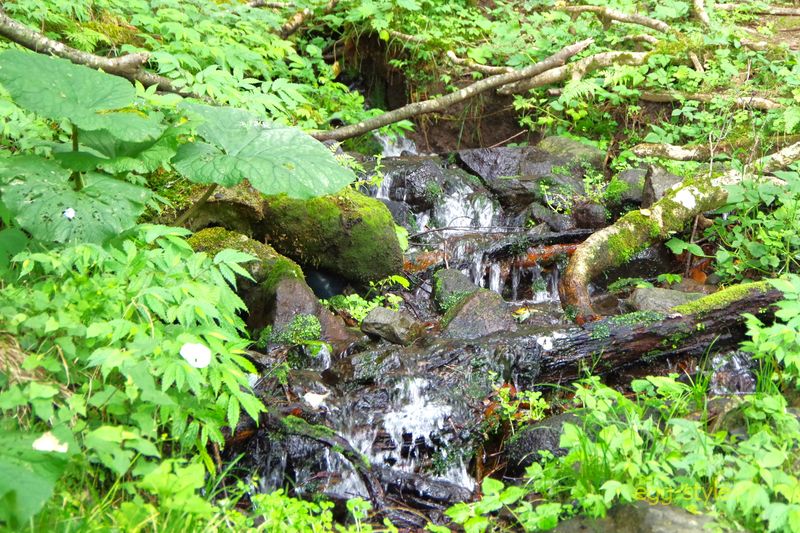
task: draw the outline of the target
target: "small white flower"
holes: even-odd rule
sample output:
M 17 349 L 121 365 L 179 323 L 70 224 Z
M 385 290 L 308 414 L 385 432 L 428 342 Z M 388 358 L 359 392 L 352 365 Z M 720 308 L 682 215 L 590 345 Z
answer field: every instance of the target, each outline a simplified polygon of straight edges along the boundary
M 205 368 L 210 364 L 211 358 L 211 352 L 209 348 L 202 344 L 192 343 L 185 343 L 180 350 L 180 355 L 192 366 L 196 368 Z
M 57 437 L 49 431 L 46 432 L 32 443 L 32 448 L 36 451 L 66 453 L 68 450 L 68 444 L 60 442 Z
M 73 208 L 69 207 L 62 212 L 63 216 L 69 220 L 71 220 L 76 216 L 76 212 Z

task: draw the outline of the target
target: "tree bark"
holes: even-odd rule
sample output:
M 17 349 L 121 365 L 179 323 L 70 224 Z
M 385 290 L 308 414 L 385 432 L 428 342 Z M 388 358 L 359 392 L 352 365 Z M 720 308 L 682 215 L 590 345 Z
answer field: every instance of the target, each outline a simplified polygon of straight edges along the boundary
M 50 38 L 10 18 L 0 5 L 0 35 L 37 53 L 49 54 L 95 69 L 100 69 L 107 73 L 123 77 L 132 81 L 137 81 L 146 87 L 156 85 L 159 90 L 197 98 L 202 97 L 175 87 L 172 81 L 165 77 L 146 71 L 143 67 L 149 58 L 149 54 L 145 53 L 128 54 L 114 58 L 99 56 L 78 50 Z

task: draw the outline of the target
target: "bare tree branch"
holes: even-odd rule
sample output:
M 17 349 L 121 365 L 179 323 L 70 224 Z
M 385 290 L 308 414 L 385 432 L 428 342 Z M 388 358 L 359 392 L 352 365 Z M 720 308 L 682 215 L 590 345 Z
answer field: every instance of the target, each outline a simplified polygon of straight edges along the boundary
M 703 24 L 708 27 L 711 26 L 711 22 L 710 17 L 705 7 L 704 0 L 693 0 L 693 5 L 695 14 L 698 19 Z
M 800 8 L 777 6 L 769 6 L 763 7 L 744 4 L 716 3 L 713 8 L 723 11 L 732 11 L 740 9 L 749 13 L 762 15 L 785 16 L 800 16 Z
M 260 8 L 262 7 L 276 9 L 291 8 L 296 6 L 292 3 L 276 2 L 268 2 L 264 0 L 252 0 L 246 4 L 253 8 Z
M 629 14 L 621 11 L 606 7 L 596 6 L 573 6 L 555 7 L 556 10 L 574 13 L 590 12 L 596 14 L 599 18 L 616 21 L 624 23 L 637 24 L 665 33 L 671 32 L 672 28 L 666 23 L 657 19 L 636 14 Z
M 78 50 L 50 38 L 10 18 L 0 5 L 0 35 L 18 44 L 35 52 L 54 55 L 78 64 L 101 70 L 107 73 L 123 77 L 131 81 L 137 81 L 146 87 L 156 85 L 159 90 L 197 98 L 202 97 L 176 87 L 170 79 L 144 70 L 143 65 L 148 61 L 149 55 L 145 53 L 128 54 L 114 58 L 103 57 Z
M 571 79 L 580 79 L 589 72 L 614 65 L 641 65 L 647 60 L 648 52 L 623 52 L 613 51 L 611 52 L 602 52 L 579 60 L 573 63 L 549 70 L 530 79 L 507 85 L 498 90 L 499 94 L 506 95 L 522 93 L 534 88 Z
M 541 61 L 518 71 L 495 75 L 476 82 L 462 89 L 438 98 L 409 104 L 398 109 L 358 123 L 333 130 L 316 132 L 311 135 L 320 140 L 342 140 L 357 136 L 387 125 L 422 114 L 440 111 L 454 104 L 466 100 L 486 91 L 535 76 L 561 65 L 571 57 L 585 49 L 593 43 L 594 39 L 587 39 L 566 47 L 560 51 Z
M 642 92 L 639 98 L 644 101 L 658 103 L 667 103 L 679 101 L 693 100 L 705 103 L 709 103 L 718 98 L 728 98 L 723 94 L 687 93 L 673 91 L 671 92 Z M 749 108 L 767 111 L 775 109 L 781 109 L 783 106 L 779 103 L 766 98 L 754 96 L 743 96 L 741 97 L 733 97 L 732 101 L 735 106 L 745 108 Z
M 471 60 L 458 57 L 451 49 L 445 53 L 452 63 L 460 66 L 464 66 L 474 71 L 480 72 L 484 74 L 491 75 L 502 74 L 512 72 L 514 69 L 510 67 L 502 67 L 479 64 Z

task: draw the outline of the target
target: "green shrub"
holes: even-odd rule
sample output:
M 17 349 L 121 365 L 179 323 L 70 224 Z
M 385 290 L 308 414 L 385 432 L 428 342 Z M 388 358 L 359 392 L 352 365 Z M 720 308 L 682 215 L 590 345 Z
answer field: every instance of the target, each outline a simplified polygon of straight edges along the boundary
M 244 336 L 244 324 L 237 314 L 245 307 L 232 288 L 236 275 L 248 276 L 239 263 L 252 259 L 239 251 L 225 250 L 213 257 L 194 252 L 182 237 L 189 231 L 161 226 L 141 226 L 112 245 L 81 244 L 47 252 L 19 254 L 14 261 L 16 280 L 8 282 L 0 293 L 0 330 L 17 338 L 21 349 L 0 368 L 0 410 L 3 414 L 2 429 L 39 436 L 51 431 L 57 438 L 55 447 L 65 444 L 74 460 L 93 470 L 96 484 L 103 486 L 126 475 L 140 480 L 169 455 L 197 455 L 212 472 L 216 468 L 207 450 L 208 444 L 223 445 L 223 426 L 236 427 L 242 408 L 256 420 L 265 407 L 251 392 L 245 373 L 256 371 L 243 354 L 249 342 Z

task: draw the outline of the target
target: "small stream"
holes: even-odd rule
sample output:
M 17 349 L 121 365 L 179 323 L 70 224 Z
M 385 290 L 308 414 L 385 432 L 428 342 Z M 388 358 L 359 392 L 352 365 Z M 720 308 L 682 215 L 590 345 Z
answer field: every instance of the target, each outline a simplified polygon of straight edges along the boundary
M 477 286 L 501 294 L 509 312 L 524 307 L 531 319 L 506 331 L 475 340 L 439 338 L 435 331 L 407 347 L 375 341 L 361 341 L 342 354 L 317 359 L 312 369 L 290 372 L 286 388 L 290 411 L 311 423 L 325 425 L 365 458 L 394 499 L 428 513 L 470 498 L 476 488 L 474 454 L 485 432 L 482 426 L 486 402 L 495 387 L 507 382 L 522 390 L 535 388 L 542 355 L 571 324 L 565 320 L 558 299 L 558 281 L 572 248 L 591 230 L 570 229 L 560 232 L 544 223 L 531 223 L 525 211 L 508 204 L 453 156 L 418 155 L 411 141 L 392 142 L 379 137 L 386 151 L 381 163 L 382 183 L 366 192 L 386 203 L 397 223 L 409 231 L 411 247 L 406 253 L 407 268 L 420 284 L 404 305 L 424 319 L 436 318 L 431 303 L 431 272 L 439 268 L 457 269 Z M 263 492 L 290 485 L 296 494 L 309 496 L 322 493 L 336 502 L 359 496 L 367 499 L 369 491 L 351 463 L 329 446 L 293 435 L 283 436 L 260 429 L 259 435 L 246 446 L 246 464 L 258 475 Z M 713 369 L 721 369 L 711 386 L 727 393 L 752 387 L 748 359 L 735 354 L 709 362 Z

